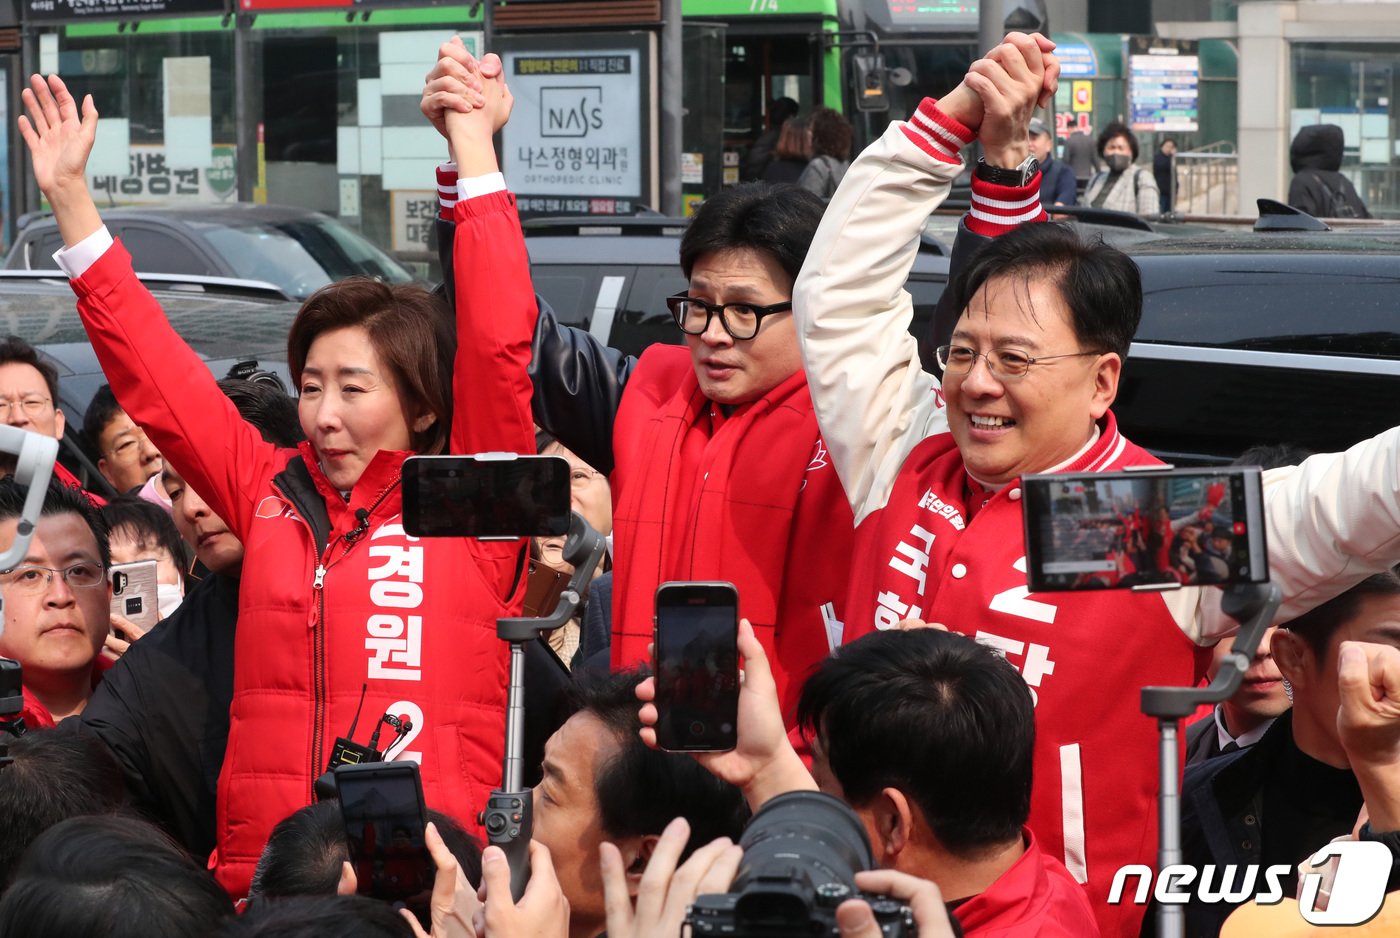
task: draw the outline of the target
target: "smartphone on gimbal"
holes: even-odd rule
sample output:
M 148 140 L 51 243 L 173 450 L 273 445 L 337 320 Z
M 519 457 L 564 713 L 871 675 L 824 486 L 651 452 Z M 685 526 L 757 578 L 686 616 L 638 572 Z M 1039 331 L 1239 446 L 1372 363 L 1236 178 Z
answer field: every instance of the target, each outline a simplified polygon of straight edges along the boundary
M 403 525 L 410 536 L 449 536 L 491 539 L 556 536 L 568 533 L 571 517 L 570 464 L 558 456 L 489 453 L 466 456 L 415 456 L 403 463 Z
M 1068 473 L 1029 475 L 1022 478 L 1028 585 L 1032 592 L 1101 589 L 1162 590 L 1190 586 L 1269 582 L 1260 468 L 1254 466 L 1204 469 L 1170 469 L 1079 474 Z
M 738 597 L 735 585 L 725 582 L 666 582 L 657 588 L 654 626 L 656 733 L 658 747 L 670 751 L 725 751 L 736 747 L 739 676 L 737 641 Z

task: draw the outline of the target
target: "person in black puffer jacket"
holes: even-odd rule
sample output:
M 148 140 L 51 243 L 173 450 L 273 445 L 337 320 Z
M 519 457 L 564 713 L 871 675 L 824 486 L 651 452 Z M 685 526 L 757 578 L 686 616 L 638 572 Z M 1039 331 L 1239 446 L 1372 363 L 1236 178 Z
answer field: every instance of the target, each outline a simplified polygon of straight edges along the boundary
M 1288 204 L 1316 217 L 1339 218 L 1371 218 L 1369 211 L 1355 190 L 1350 180 L 1339 172 L 1345 147 L 1342 127 L 1332 124 L 1318 124 L 1302 127 L 1290 146 L 1290 161 L 1294 176 L 1289 188 Z

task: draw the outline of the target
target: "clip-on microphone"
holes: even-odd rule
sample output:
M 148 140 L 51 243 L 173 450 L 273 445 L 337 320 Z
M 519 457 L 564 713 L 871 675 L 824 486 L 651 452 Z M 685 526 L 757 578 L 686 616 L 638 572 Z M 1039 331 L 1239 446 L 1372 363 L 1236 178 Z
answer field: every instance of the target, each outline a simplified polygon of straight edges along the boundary
M 337 790 L 334 778 L 335 770 L 341 766 L 385 761 L 385 757 L 412 728 L 412 723 L 390 713 L 385 713 L 377 723 L 367 744 L 358 744 L 353 740 L 367 690 L 367 684 L 365 684 L 348 734 L 335 740 L 326 772 L 314 782 L 313 791 L 318 801 L 337 798 Z M 381 752 L 378 748 L 381 731 L 384 723 L 394 727 L 396 734 L 394 741 Z
M 553 613 L 543 618 L 505 618 L 497 620 L 497 636 L 510 645 L 510 668 L 502 787 L 492 792 L 480 820 L 487 833 L 488 843 L 500 847 L 505 853 L 509 865 L 512 898 L 519 901 L 530 876 L 528 849 L 532 833 L 532 793 L 523 786 L 524 675 L 526 644 L 562 626 L 573 617 L 582 601 L 582 595 L 606 549 L 606 539 L 589 526 L 582 516 L 574 511 L 563 551 L 563 559 L 574 566 L 574 572 Z
M 1205 687 L 1144 687 L 1141 691 L 1141 708 L 1143 713 L 1158 719 L 1160 762 L 1158 871 L 1181 862 L 1180 797 L 1178 733 L 1180 719 L 1191 715 L 1201 704 L 1221 702 L 1231 697 L 1238 689 L 1265 632 L 1277 613 L 1282 598 L 1279 586 L 1269 583 L 1244 583 L 1224 587 L 1220 609 L 1241 624 L 1228 655 L 1222 659 L 1214 679 Z M 1164 902 L 1158 905 L 1157 938 L 1183 938 L 1185 921 L 1183 906 Z

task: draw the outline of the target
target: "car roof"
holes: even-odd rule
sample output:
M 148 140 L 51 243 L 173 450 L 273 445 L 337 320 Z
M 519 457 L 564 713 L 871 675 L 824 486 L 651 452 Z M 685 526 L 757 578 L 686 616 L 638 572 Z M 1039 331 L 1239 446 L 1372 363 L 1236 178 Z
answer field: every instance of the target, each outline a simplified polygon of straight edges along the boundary
M 1215 231 L 1186 238 L 1162 238 L 1121 247 L 1132 256 L 1248 254 L 1274 254 L 1294 256 L 1307 253 L 1322 254 L 1372 255 L 1400 254 L 1400 225 L 1342 227 L 1318 231 L 1257 231 L 1249 229 Z
M 227 225 L 277 223 L 292 221 L 309 221 L 329 219 L 323 213 L 291 206 L 232 202 L 228 203 L 202 203 L 121 207 L 102 210 L 104 221 L 152 219 L 194 226 L 209 224 Z M 49 227 L 57 225 L 51 215 L 35 215 L 22 229 L 33 227 Z

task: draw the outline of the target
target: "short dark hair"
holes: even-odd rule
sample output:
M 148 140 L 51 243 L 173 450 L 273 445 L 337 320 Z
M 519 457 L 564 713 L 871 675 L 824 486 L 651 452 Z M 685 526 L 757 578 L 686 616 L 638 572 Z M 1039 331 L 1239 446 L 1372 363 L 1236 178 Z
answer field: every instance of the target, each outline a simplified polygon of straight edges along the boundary
M 910 795 L 941 844 L 953 854 L 970 858 L 1019 837 L 1029 813 L 1035 733 L 1034 705 L 1026 682 L 1000 654 L 964 636 L 935 629 L 874 632 L 846 645 L 822 662 L 803 687 L 797 711 L 798 725 L 818 738 L 834 775 L 851 805 L 863 805 L 888 786 Z
M 305 806 L 283 819 L 274 827 L 255 868 L 249 893 L 252 899 L 277 899 L 295 896 L 334 895 L 341 875 L 342 863 L 350 859 L 345 829 L 339 802 L 331 799 Z M 481 846 L 456 820 L 430 808 L 428 815 L 469 881 L 479 884 L 481 872 Z
M 674 817 L 685 817 L 692 829 L 683 857 L 722 835 L 737 841 L 749 814 L 740 790 L 716 778 L 687 754 L 666 752 L 647 747 L 639 738 L 640 724 L 635 687 L 649 674 L 644 668 L 587 677 L 575 683 L 569 701 L 575 713 L 589 712 L 613 733 L 619 750 L 597 769 L 594 786 L 603 831 L 614 837 L 659 835 Z
M 1232 461 L 1233 466 L 1258 466 L 1265 469 L 1277 468 L 1298 465 L 1314 453 L 1298 444 L 1284 443 L 1282 444 L 1261 444 L 1248 448 Z
M 225 377 L 217 382 L 219 387 L 234 404 L 245 421 L 257 428 L 265 441 L 284 448 L 295 448 L 305 437 L 299 418 L 296 400 L 279 387 L 264 381 Z
M 126 801 L 122 771 L 106 746 L 96 737 L 79 732 L 31 729 L 26 734 L 14 739 L 0 735 L 0 742 L 8 742 L 11 763 L 0 768 L 0 878 L 0 893 L 7 887 L 24 852 L 46 829 L 72 817 L 118 811 Z
M 72 513 L 80 516 L 93 533 L 103 568 L 109 567 L 111 563 L 108 535 L 106 524 L 98 510 L 83 490 L 67 485 L 57 478 L 51 478 L 41 510 L 41 517 Z M 18 484 L 13 477 L 0 478 L 0 521 L 21 518 L 28 488 Z
M 1128 126 L 1120 122 L 1111 122 L 1102 130 L 1097 139 L 1097 150 L 1100 156 L 1104 155 L 1105 147 L 1116 137 L 1124 137 L 1128 141 L 1133 162 L 1137 161 L 1139 157 L 1139 144 L 1136 136 Z
M 1074 331 L 1086 350 L 1114 352 L 1125 359 L 1142 315 L 1143 293 L 1140 273 L 1135 263 L 1121 251 L 1104 243 L 1098 235 L 1086 242 L 1067 223 L 1028 223 L 990 241 L 949 284 L 957 311 L 966 311 L 977 291 L 993 278 L 1018 277 L 1027 282 L 1038 278 L 1053 284 L 1071 311 Z
M 365 330 L 377 355 L 393 376 L 415 452 L 432 454 L 445 452 L 449 440 L 453 398 L 453 363 L 456 347 L 454 319 L 443 298 L 413 284 L 390 285 L 365 277 L 350 277 L 323 287 L 307 299 L 295 317 L 288 336 L 288 369 L 299 392 L 302 385 L 302 374 L 311 345 L 323 333 L 356 326 Z M 427 414 L 433 414 L 436 420 L 420 433 L 411 430 L 415 419 Z
M 391 904 L 361 895 L 293 897 L 272 902 L 252 904 L 245 913 L 228 920 L 215 934 L 216 938 L 321 938 L 332 935 L 342 938 L 412 938 L 412 928 Z
M 1369 596 L 1400 596 L 1400 565 L 1387 571 L 1371 575 L 1341 594 L 1282 625 L 1305 641 L 1319 664 L 1326 659 L 1329 645 L 1339 629 L 1358 615 L 1362 600 Z
M 117 400 L 110 384 L 103 384 L 96 391 L 85 412 L 82 433 L 83 440 L 95 460 L 106 455 L 102 452 L 100 439 L 101 435 L 123 409 Z
M 772 99 L 768 113 L 771 126 L 780 126 L 783 122 L 796 116 L 799 112 L 800 106 L 797 101 L 789 97 L 783 96 Z
M 800 271 L 824 210 L 823 202 L 813 193 L 794 185 L 773 185 L 755 182 L 725 188 L 702 203 L 681 239 L 680 261 L 683 272 L 688 279 L 696 262 L 706 253 L 734 249 L 751 249 L 764 252 L 773 257 L 794 282 Z
M 838 160 L 844 161 L 850 158 L 853 135 L 852 125 L 842 114 L 830 108 L 817 108 L 812 114 L 809 123 L 811 134 L 811 148 L 813 156 L 829 156 Z
M 54 407 L 58 408 L 58 372 L 56 366 L 25 340 L 15 335 L 8 335 L 0 344 L 0 366 L 13 363 L 28 365 L 36 369 L 44 379 Z
M 159 549 L 167 552 L 178 570 L 186 571 L 192 560 L 192 550 L 180 535 L 170 516 L 164 509 L 137 495 L 123 494 L 114 497 L 99 511 L 107 528 L 109 543 L 113 535 L 122 532 L 131 538 L 141 550 Z
M 118 815 L 75 817 L 53 826 L 34 841 L 18 867 L 13 882 L 0 899 L 0 934 L 44 938 L 90 935 L 107 938 L 179 938 L 208 934 L 234 912 L 229 898 L 219 885 L 166 835 L 148 822 Z

